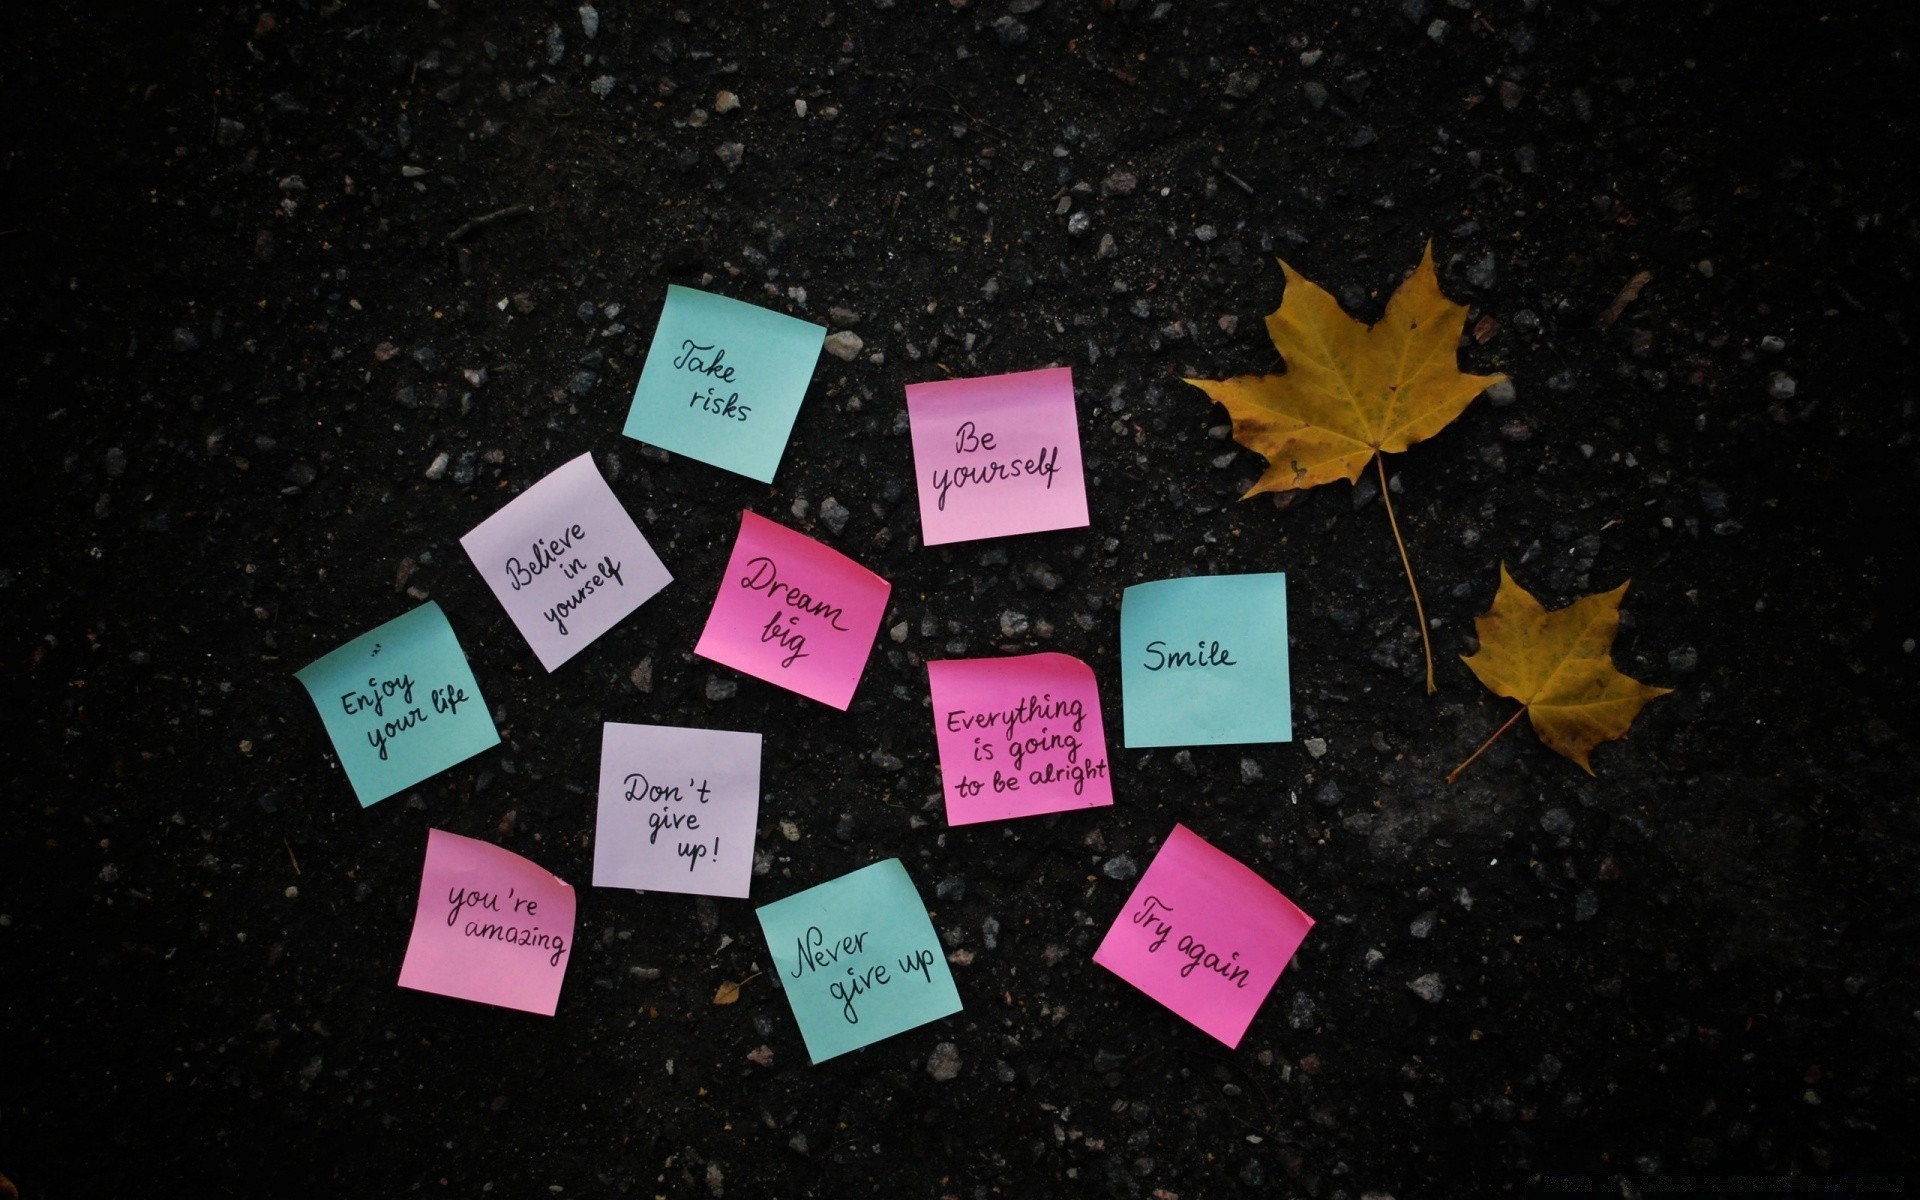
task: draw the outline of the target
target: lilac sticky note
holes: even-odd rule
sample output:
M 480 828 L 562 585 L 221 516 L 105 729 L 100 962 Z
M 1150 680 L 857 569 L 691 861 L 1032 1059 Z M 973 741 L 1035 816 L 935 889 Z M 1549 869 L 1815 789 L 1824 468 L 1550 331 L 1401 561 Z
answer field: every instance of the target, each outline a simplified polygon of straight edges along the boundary
M 431 829 L 413 928 L 399 980 L 402 987 L 553 1016 L 570 955 L 575 921 L 575 895 L 572 887 L 536 864 L 490 843 Z
M 1089 521 L 1084 475 L 1070 368 L 1060 367 L 985 377 L 919 383 L 906 386 L 924 544 L 930 545 L 1087 525 Z
M 555 669 L 663 588 L 672 578 L 599 472 L 590 454 L 582 454 L 540 480 L 462 538 L 461 545 L 549 672 Z
M 1093 956 L 1097 962 L 1231 1048 L 1237 1046 L 1259 1008 L 1314 922 L 1259 875 L 1177 823 Z
M 762 736 L 758 733 L 610 723 L 604 725 L 592 882 L 597 887 L 616 887 L 742 898 L 748 897 L 759 804 Z
M 865 665 L 890 592 L 890 583 L 843 555 L 803 535 L 748 511 L 743 513 L 740 532 L 695 653 L 843 710 L 848 707 Z
M 1042 653 L 1009 658 L 934 661 L 927 664 L 948 820 L 953 825 L 1113 804 L 1104 728 L 1094 673 L 1084 662 L 1063 653 Z

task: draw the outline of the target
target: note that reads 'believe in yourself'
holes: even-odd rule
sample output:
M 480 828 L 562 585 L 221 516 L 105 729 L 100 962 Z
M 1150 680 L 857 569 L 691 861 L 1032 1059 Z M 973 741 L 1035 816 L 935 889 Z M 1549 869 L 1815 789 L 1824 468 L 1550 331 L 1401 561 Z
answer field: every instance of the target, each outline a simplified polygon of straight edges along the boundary
M 1064 654 L 1046 653 L 998 659 L 946 660 L 928 663 L 930 690 L 949 822 L 954 825 L 1113 804 L 1112 788 L 1099 698 L 1093 670 L 1080 660 Z
M 1284 742 L 1292 737 L 1285 576 L 1271 573 L 1180 578 L 1131 586 L 1122 594 L 1121 643 L 1125 745 L 1135 747 Z
M 1096 951 L 1094 960 L 1228 1046 L 1235 1047 L 1314 921 L 1257 874 L 1181 825 L 1176 825 Z
M 890 583 L 836 551 L 749 511 L 743 513 L 741 528 L 707 622 L 695 650 L 700 655 L 840 709 L 848 708 L 866 662 L 890 592 Z
M 624 430 L 626 435 L 766 483 L 773 479 L 824 342 L 825 328 L 736 300 L 672 284 L 638 383 Z
M 317 707 L 333 746 L 362 806 L 370 805 L 499 743 L 496 728 L 452 627 L 437 603 L 429 602 L 358 637 L 296 673 Z
M 744 898 L 749 894 L 759 804 L 762 737 L 758 733 L 608 723 L 604 725 L 592 882 L 597 887 L 615 887 Z
M 962 1005 L 930 918 L 901 861 L 890 858 L 757 910 L 773 962 L 814 1064 L 962 1010 Z
M 929 545 L 1088 525 L 1088 507 L 1070 368 L 1059 367 L 986 377 L 909 384 L 906 391 L 916 469 L 924 544 Z
M 604 479 L 589 454 L 582 454 L 540 480 L 461 539 L 463 548 L 547 669 L 551 672 L 671 582 L 671 576 Z
M 547 1015 L 555 1012 L 573 941 L 576 907 L 573 888 L 536 864 L 491 843 L 431 829 L 414 924 L 398 984 L 403 987 Z

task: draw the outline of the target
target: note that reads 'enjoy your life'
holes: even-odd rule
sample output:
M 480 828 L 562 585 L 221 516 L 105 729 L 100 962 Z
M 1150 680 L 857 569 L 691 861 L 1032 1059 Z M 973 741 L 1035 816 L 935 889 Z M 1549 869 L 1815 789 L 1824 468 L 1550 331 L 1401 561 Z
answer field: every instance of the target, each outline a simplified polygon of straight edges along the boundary
M 672 578 L 599 472 L 590 454 L 582 454 L 540 480 L 461 539 L 463 548 L 548 671 L 554 670 L 662 589 Z
M 626 435 L 766 483 L 773 479 L 825 340 L 824 327 L 732 299 L 672 284 L 639 379 L 624 430 Z
M 933 925 L 902 862 L 890 858 L 759 909 L 757 913 L 774 963 L 814 1064 L 962 1010 L 962 1006 Z
M 1280 742 L 1292 737 L 1285 576 L 1279 573 L 1193 577 L 1152 582 L 1126 588 L 1122 599 L 1121 642 L 1125 745 L 1143 747 Z
M 429 836 L 415 920 L 398 984 L 403 987 L 551 1016 L 555 1011 L 572 946 L 576 908 L 573 887 L 534 863 L 490 843 L 434 829 Z
M 743 513 L 740 531 L 695 653 L 840 709 L 847 709 L 862 674 L 890 592 L 890 583 L 836 551 L 749 511 Z
M 429 602 L 352 640 L 296 673 L 319 712 L 333 746 L 362 806 L 370 805 L 499 743 L 496 728 L 450 623 L 437 603 Z
M 924 545 L 929 545 L 1088 525 L 1088 507 L 1070 368 L 1059 367 L 986 377 L 909 384 L 906 391 L 916 469 Z
M 748 897 L 759 804 L 762 736 L 758 733 L 607 723 L 604 727 L 594 851 L 593 885 L 741 898 Z
M 1095 961 L 1228 1046 L 1237 1046 L 1257 1011 L 1312 926 L 1314 921 L 1254 872 L 1178 823 L 1134 890 L 1093 957 Z
M 955 825 L 1113 804 L 1112 787 L 1099 698 L 1093 670 L 1080 660 L 1058 652 L 997 659 L 945 660 L 928 663 L 929 684 L 949 823 Z

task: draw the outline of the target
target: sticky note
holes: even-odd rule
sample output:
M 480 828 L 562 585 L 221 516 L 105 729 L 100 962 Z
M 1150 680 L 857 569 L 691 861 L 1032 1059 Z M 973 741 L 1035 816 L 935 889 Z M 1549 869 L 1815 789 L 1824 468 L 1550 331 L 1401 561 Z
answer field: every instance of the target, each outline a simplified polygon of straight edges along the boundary
M 831 548 L 749 511 L 743 512 L 741 528 L 695 653 L 842 710 L 848 707 L 865 665 L 890 592 L 890 583 Z
M 1255 872 L 1177 823 L 1096 951 L 1093 960 L 1231 1048 L 1237 1046 L 1258 1009 L 1315 922 Z
M 593 885 L 741 898 L 748 897 L 759 807 L 762 736 L 756 733 L 632 724 L 604 723 L 594 852 Z
M 338 648 L 296 673 L 319 711 L 334 748 L 362 806 L 368 806 L 497 744 L 500 740 L 486 704 L 452 628 L 438 603 L 428 602 Z
M 1121 643 L 1125 746 L 1141 747 L 1283 742 L 1292 737 L 1285 578 L 1282 573 L 1178 578 L 1131 586 L 1122 594 Z
M 546 669 L 551 672 L 671 582 L 671 576 L 600 473 L 590 454 L 582 454 L 540 480 L 460 539 L 464 549 Z
M 1094 673 L 1083 661 L 1058 652 L 994 659 L 941 660 L 927 663 L 932 706 L 948 819 L 952 825 L 1111 805 L 1113 801 L 1104 727 Z
M 572 946 L 576 909 L 574 889 L 558 877 L 522 857 L 490 843 L 434 829 L 430 834 L 414 923 L 398 984 L 403 987 L 552 1016 L 555 1011 Z
M 931 545 L 1087 525 L 1089 521 L 1084 474 L 1070 368 L 1059 367 L 985 377 L 924 382 L 906 386 L 924 544 Z
M 624 430 L 625 435 L 766 483 L 773 479 L 824 342 L 825 327 L 732 299 L 672 284 L 639 379 Z
M 962 1006 L 934 928 L 902 862 L 890 858 L 761 908 L 757 912 L 773 962 L 814 1064 L 962 1010 Z

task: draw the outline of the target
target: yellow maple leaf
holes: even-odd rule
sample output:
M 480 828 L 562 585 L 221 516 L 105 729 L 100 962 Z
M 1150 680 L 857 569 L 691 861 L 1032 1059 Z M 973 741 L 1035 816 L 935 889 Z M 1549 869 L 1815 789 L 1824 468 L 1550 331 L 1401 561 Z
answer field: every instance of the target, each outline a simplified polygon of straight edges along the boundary
M 1487 688 L 1524 706 L 1448 778 L 1449 783 L 1525 712 L 1543 743 L 1592 773 L 1589 752 L 1601 742 L 1625 737 L 1633 720 L 1647 701 L 1670 693 L 1673 689 L 1646 685 L 1617 671 L 1610 652 L 1619 624 L 1619 606 L 1628 582 L 1608 592 L 1585 597 L 1552 612 L 1512 579 L 1503 562 L 1499 586 L 1490 610 L 1474 619 L 1481 647 L 1474 655 L 1461 658 Z
M 1468 310 L 1441 293 L 1429 242 L 1418 267 L 1392 295 L 1382 319 L 1371 327 L 1347 315 L 1329 293 L 1281 261 L 1286 283 L 1280 307 L 1265 319 L 1269 335 L 1286 366 L 1284 374 L 1185 380 L 1228 409 L 1237 441 L 1267 458 L 1269 466 L 1242 499 L 1264 492 L 1305 489 L 1340 479 L 1355 483 L 1371 459 L 1379 468 L 1382 496 L 1412 589 L 1426 653 L 1428 692 L 1435 690 L 1426 618 L 1393 511 L 1382 455 L 1399 452 L 1441 431 L 1482 391 L 1507 377 L 1472 375 L 1459 371 L 1456 352 Z

